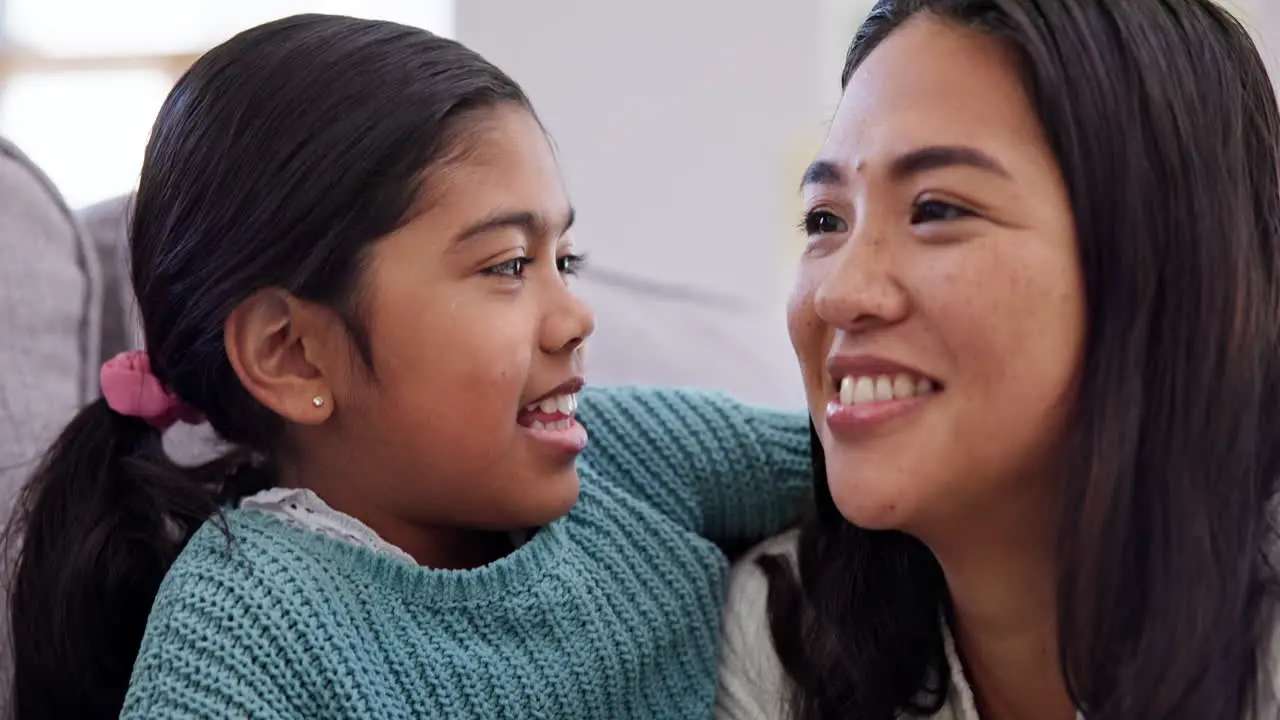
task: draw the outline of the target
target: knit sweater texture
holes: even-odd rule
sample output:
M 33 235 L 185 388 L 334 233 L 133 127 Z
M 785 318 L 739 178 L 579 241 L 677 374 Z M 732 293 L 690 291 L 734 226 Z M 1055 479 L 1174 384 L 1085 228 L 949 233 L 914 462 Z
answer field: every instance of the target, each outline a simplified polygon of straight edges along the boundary
M 752 541 L 776 532 L 795 520 L 811 483 L 807 416 L 745 406 L 722 396 L 692 391 L 594 388 L 581 394 L 578 418 L 590 430 L 590 444 L 578 461 L 582 492 L 572 512 L 542 529 L 512 554 L 482 568 L 464 571 L 427 569 L 291 525 L 257 511 L 234 509 L 223 513 L 232 539 L 212 520 L 196 533 L 166 576 L 153 606 L 121 717 L 130 718 L 493 718 L 606 720 L 711 717 L 715 703 L 717 646 L 728 564 L 716 541 Z

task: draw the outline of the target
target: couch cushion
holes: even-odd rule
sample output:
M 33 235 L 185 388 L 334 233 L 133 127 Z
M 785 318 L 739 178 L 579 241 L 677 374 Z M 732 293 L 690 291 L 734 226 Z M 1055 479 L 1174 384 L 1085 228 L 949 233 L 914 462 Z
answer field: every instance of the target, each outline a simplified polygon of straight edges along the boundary
M 132 195 L 127 195 L 106 200 L 79 211 L 78 215 L 95 251 L 101 274 L 102 306 L 100 349 L 102 362 L 121 352 L 140 347 L 142 342 L 136 316 L 136 305 L 127 272 L 127 254 L 128 216 L 131 206 Z
M 101 289 L 97 262 L 75 217 L 51 183 L 12 144 L 0 139 L 0 333 L 5 338 L 0 348 L 0 466 L 0 496 L 6 510 L 13 491 L 29 473 L 41 453 L 80 406 L 97 393 Z

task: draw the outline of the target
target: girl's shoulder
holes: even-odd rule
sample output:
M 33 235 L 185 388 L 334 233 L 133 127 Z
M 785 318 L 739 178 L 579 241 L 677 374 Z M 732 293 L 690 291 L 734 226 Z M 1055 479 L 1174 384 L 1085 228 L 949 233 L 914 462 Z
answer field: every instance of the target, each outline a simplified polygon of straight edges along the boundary
M 218 515 L 206 521 L 191 538 L 170 571 L 179 570 L 186 566 L 196 565 L 206 568 L 242 571 L 250 567 L 267 563 L 288 563 L 306 556 L 296 552 L 298 539 L 306 535 L 302 530 L 260 511 L 235 508 L 226 508 Z
M 338 555 L 326 549 L 341 544 L 256 511 L 229 509 L 207 522 L 195 533 L 165 575 L 152 606 L 140 655 L 170 652 L 174 645 L 206 644 L 216 637 L 221 647 L 227 638 L 272 638 L 279 652 L 294 652 L 287 647 L 299 628 L 330 626 L 339 620 L 334 603 L 327 600 L 352 582 Z M 222 648 L 227 651 L 249 647 L 233 644 Z
M 311 716 L 331 700 L 330 681 L 317 646 L 306 639 L 318 628 L 338 627 L 321 588 L 325 578 L 322 566 L 308 559 L 311 553 L 288 550 L 295 539 L 289 527 L 260 513 L 230 510 L 198 529 L 167 573 L 153 603 L 134 667 L 122 718 L 170 716 L 180 708 L 221 707 L 231 716 L 281 716 L 280 708 L 296 709 L 284 715 Z M 281 668 L 292 668 L 289 673 L 274 672 Z
M 277 603 L 282 597 L 306 595 L 332 571 L 334 566 L 309 545 L 316 545 L 305 531 L 260 512 L 230 509 L 207 521 L 192 537 L 168 571 L 158 593 L 154 608 L 159 609 L 168 605 Z

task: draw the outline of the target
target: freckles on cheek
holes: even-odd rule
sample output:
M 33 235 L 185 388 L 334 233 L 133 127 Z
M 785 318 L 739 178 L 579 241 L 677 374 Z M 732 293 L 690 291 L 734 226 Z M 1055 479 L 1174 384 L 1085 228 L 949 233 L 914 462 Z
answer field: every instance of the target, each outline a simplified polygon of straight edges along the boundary
M 801 260 L 801 266 L 796 275 L 788 301 L 788 309 L 793 310 L 811 301 L 820 284 L 820 274 L 817 269 L 806 265 L 809 261 Z
M 976 375 L 980 376 L 1012 401 L 1031 402 L 1057 390 L 1064 370 L 1073 365 L 1079 327 L 1074 317 L 1079 313 L 1062 291 L 1050 268 L 1044 264 L 1018 258 L 988 258 L 985 262 L 960 277 L 947 279 L 955 284 L 947 324 L 951 329 L 946 335 L 957 345 L 953 349 Z
M 788 328 L 793 343 L 798 353 L 805 349 L 801 346 L 821 330 L 822 323 L 815 310 L 813 303 L 817 283 L 810 273 L 802 272 L 798 276 L 792 291 L 788 297 L 786 307 Z

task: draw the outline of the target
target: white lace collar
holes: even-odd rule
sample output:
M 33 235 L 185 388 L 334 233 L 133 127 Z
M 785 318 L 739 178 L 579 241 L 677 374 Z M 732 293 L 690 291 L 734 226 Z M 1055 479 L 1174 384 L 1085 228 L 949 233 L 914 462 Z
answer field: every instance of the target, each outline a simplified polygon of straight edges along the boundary
M 374 530 L 355 518 L 332 508 L 310 489 L 276 487 L 268 489 L 242 499 L 239 508 L 266 513 L 295 526 L 362 547 L 371 551 L 417 565 L 416 561 L 406 552 L 381 538 Z
M 242 499 L 239 508 L 265 513 L 297 527 L 364 548 L 373 552 L 416 565 L 417 561 L 401 548 L 385 540 L 374 530 L 356 518 L 333 508 L 326 503 L 310 489 L 277 487 L 268 489 Z M 517 548 L 525 544 L 531 537 L 528 531 L 512 531 L 509 536 L 513 546 Z

